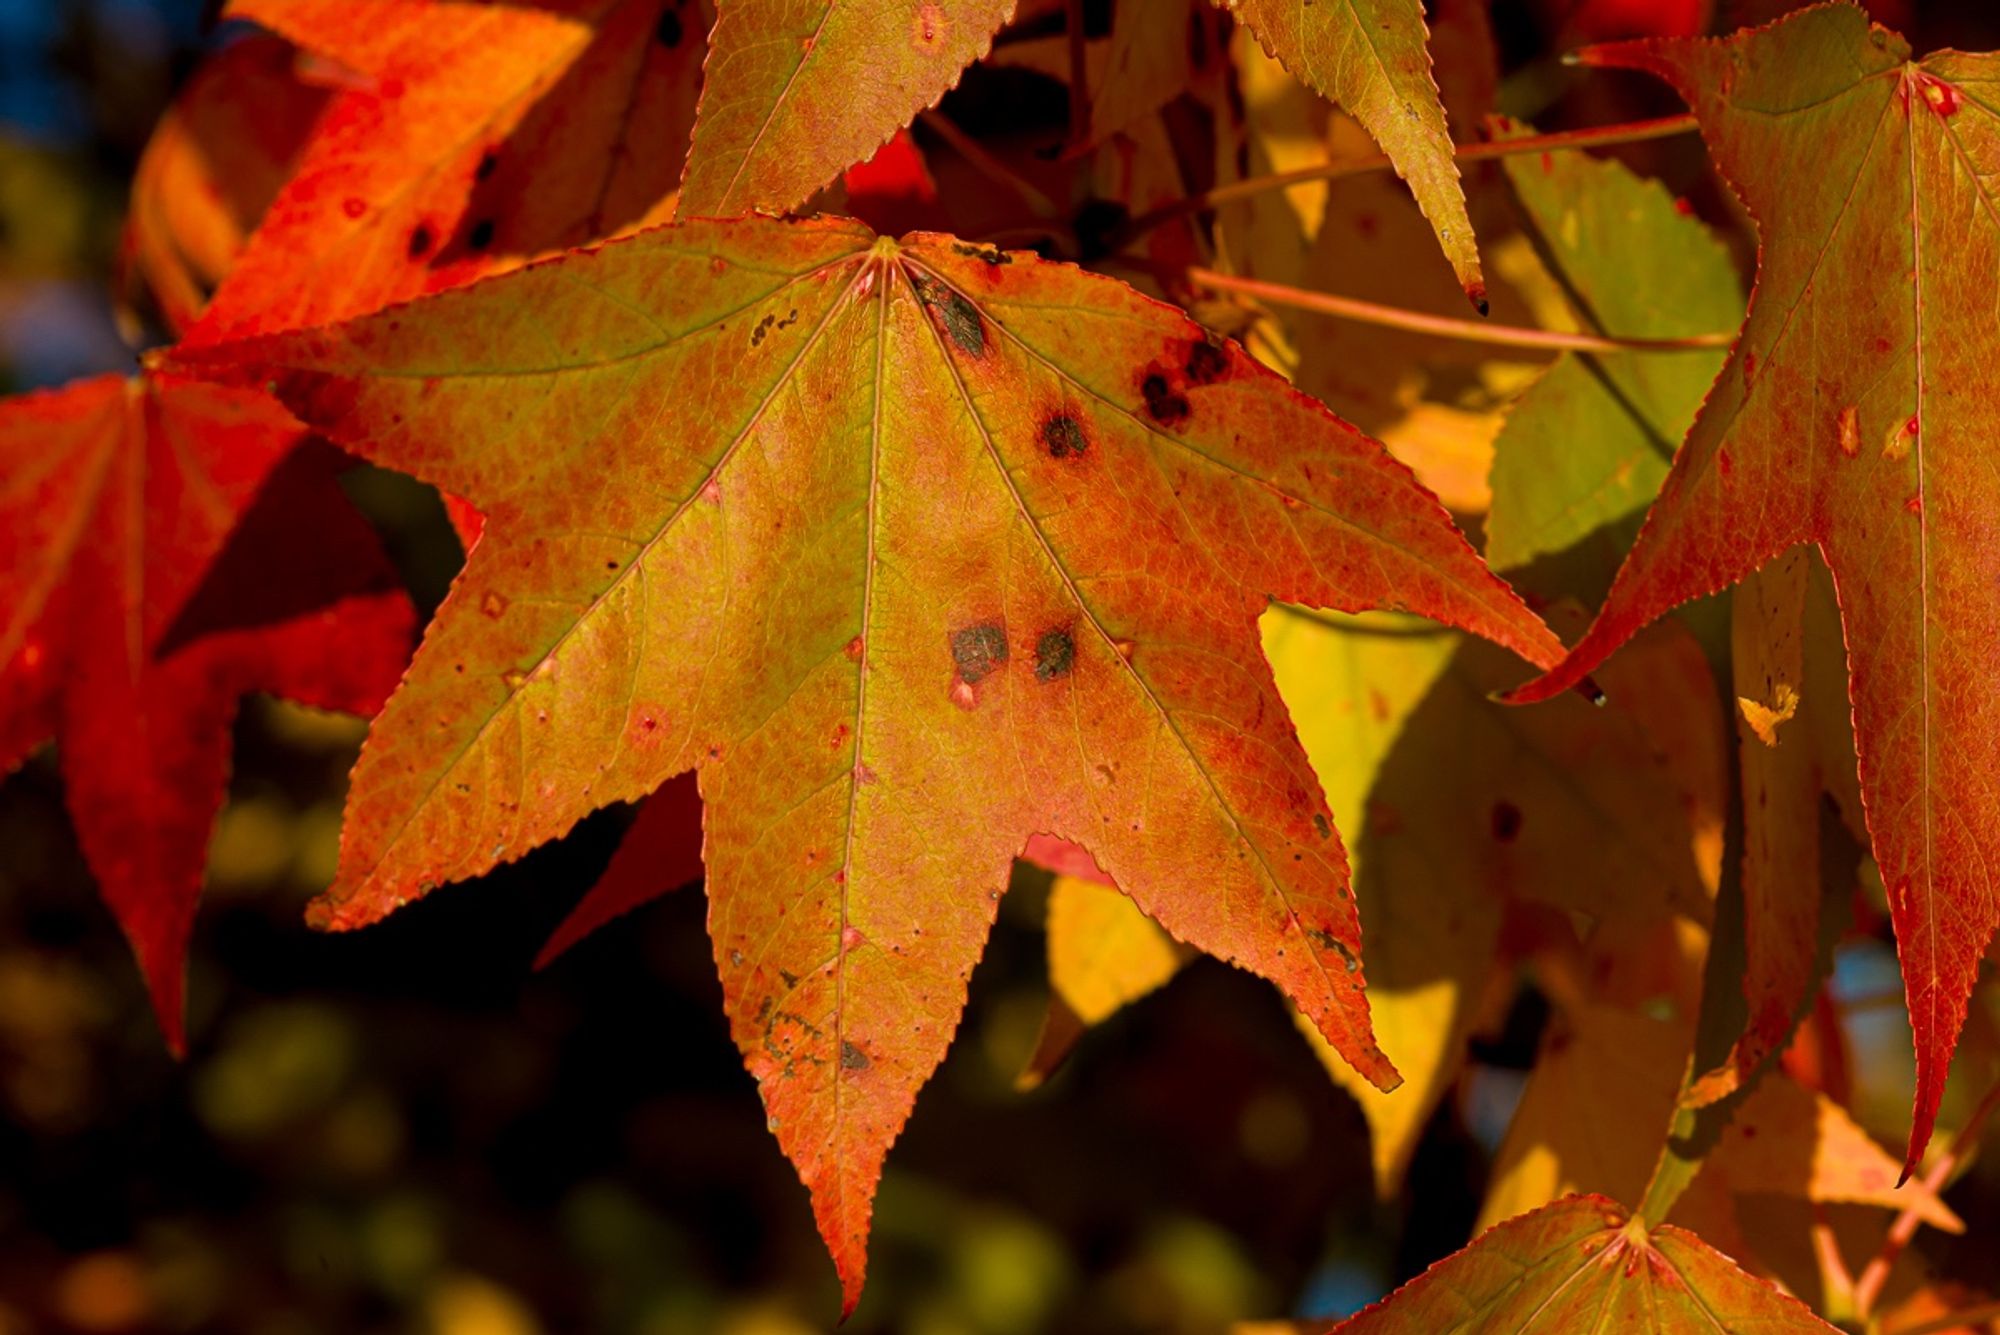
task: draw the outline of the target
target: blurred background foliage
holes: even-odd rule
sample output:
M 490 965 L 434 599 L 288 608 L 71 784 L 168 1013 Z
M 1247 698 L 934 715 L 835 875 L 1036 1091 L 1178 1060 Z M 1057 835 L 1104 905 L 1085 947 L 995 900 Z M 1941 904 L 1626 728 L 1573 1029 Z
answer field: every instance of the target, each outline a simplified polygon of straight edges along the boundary
M 239 722 L 230 802 L 219 824 L 191 965 L 189 1058 L 165 1054 L 132 962 L 75 849 L 49 752 L 0 785 L 0 1335 L 31 1331 L 421 1332 L 490 1335 L 553 1331 L 770 1335 L 823 1328 L 838 1305 L 833 1272 L 727 1033 L 697 890 L 683 890 L 600 933 L 538 975 L 528 967 L 539 945 L 605 863 L 629 812 L 603 812 L 561 843 L 355 936 L 319 937 L 302 926 L 301 906 L 332 874 L 344 781 L 364 731 L 358 722 L 253 700 Z M 1364 1125 L 1265 985 L 1205 959 L 1088 1035 L 1071 1062 L 1032 1094 L 1014 1091 L 1048 1003 L 1041 931 L 1048 877 L 1023 869 L 978 972 L 958 1040 L 891 1157 L 878 1206 L 869 1291 L 849 1330 L 984 1335 L 1050 1330 L 1204 1332 L 1250 1317 L 1351 1312 L 1465 1242 L 1547 1012 L 1531 991 L 1475 1042 L 1473 1068 L 1428 1127 L 1400 1201 L 1374 1199 Z M 0 0 L 0 388 L 13 392 L 134 365 L 109 294 L 125 191 L 152 124 L 215 36 L 202 0 Z M 1893 953 L 1882 941 L 1844 947 L 1833 995 L 1846 1012 L 1857 1118 L 1889 1145 L 1908 1127 L 1909 1047 Z M 350 486 L 383 530 L 427 611 L 460 559 L 433 492 L 363 469 Z M 1549 129 L 1566 120 L 1550 51 L 1566 21 L 1560 5 L 1501 2 L 1495 10 L 1515 90 Z M 2000 1180 L 1978 1169 L 1949 1196 L 1970 1227 L 1966 1240 L 1922 1239 L 1944 1269 L 1992 1267 L 1972 1252 L 2000 1228 Z M 1903 5 L 1922 45 L 1980 37 L 1978 6 Z M 1688 141 L 1648 147 L 1648 168 L 1701 188 L 1699 147 Z M 1593 98 L 1578 117 L 1601 121 L 1669 109 Z

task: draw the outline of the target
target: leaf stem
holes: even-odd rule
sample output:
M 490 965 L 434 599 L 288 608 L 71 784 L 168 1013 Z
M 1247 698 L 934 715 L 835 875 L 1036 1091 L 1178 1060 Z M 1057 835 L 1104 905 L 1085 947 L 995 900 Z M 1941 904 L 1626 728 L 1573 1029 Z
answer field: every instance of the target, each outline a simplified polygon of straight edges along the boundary
M 1871 1314 L 1896 1262 L 1921 1226 L 1920 1203 L 1914 1201 L 1897 1215 L 1877 1253 L 1862 1271 L 1854 1286 L 1854 1313 L 1857 1320 L 1866 1321 Z M 1948 1149 L 1937 1157 L 1923 1175 L 1922 1182 L 1931 1195 L 1941 1194 L 1954 1171 L 1976 1145 L 1986 1122 L 2000 1104 L 2000 1080 L 1996 1082 L 1987 1092 L 1969 1119 L 1954 1137 Z
M 1067 42 L 1070 76 L 1068 104 L 1071 145 L 1082 145 L 1088 138 L 1090 115 L 1083 0 L 1065 0 L 1065 30 Z
M 1314 181 L 1338 179 L 1392 169 L 1393 164 L 1386 154 L 1376 154 L 1289 171 L 1247 178 L 1165 204 L 1133 219 L 1119 234 L 1114 250 L 1170 219 L 1264 193 Z M 1697 129 L 1697 120 L 1690 112 L 1674 116 L 1458 146 L 1453 157 L 1462 164 L 1527 153 L 1604 147 L 1674 136 Z
M 1198 286 L 1257 297 L 1265 301 L 1368 324 L 1458 340 L 1538 350 L 1594 352 L 1644 351 L 1677 352 L 1731 347 L 1737 336 L 1735 331 L 1670 338 L 1640 338 L 1571 333 L 1451 318 L 1268 282 L 1222 274 L 1203 268 L 1188 268 L 1184 275 Z

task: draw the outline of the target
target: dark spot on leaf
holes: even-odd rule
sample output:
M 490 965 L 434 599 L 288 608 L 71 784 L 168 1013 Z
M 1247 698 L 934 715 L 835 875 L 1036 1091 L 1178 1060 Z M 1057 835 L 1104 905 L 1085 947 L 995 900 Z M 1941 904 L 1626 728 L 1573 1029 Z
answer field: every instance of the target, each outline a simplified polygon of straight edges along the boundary
M 979 246 L 955 241 L 952 247 L 953 252 L 959 255 L 978 259 L 990 266 L 1000 266 L 1012 263 L 1011 257 L 993 246 Z
M 659 44 L 669 49 L 676 48 L 684 38 L 684 30 L 682 22 L 677 13 L 670 9 L 662 14 L 655 31 L 655 37 Z
M 1332 827 L 1324 814 L 1315 812 L 1312 818 L 1316 831 L 1322 840 L 1330 839 L 1332 835 Z
M 1164 426 L 1172 426 L 1184 421 L 1190 414 L 1190 404 L 1185 396 L 1175 391 L 1164 374 L 1155 372 L 1145 377 L 1140 387 L 1147 414 L 1156 422 Z
M 926 275 L 914 275 L 911 282 L 919 298 L 933 313 L 949 338 L 963 351 L 972 357 L 982 357 L 985 350 L 985 336 L 982 320 L 976 308 L 963 296 L 947 285 Z
M 1192 343 L 1188 352 L 1183 374 L 1191 385 L 1207 385 L 1219 379 L 1228 369 L 1228 356 L 1222 349 L 1205 340 L 1199 340 Z
M 1052 458 L 1061 459 L 1074 455 L 1083 455 L 1088 450 L 1088 441 L 1080 423 L 1067 413 L 1056 413 L 1045 419 L 1040 428 L 1041 441 Z
M 498 156 L 493 150 L 487 150 L 481 157 L 475 170 L 475 180 L 483 182 L 491 177 L 498 167 Z
M 1494 803 L 1490 815 L 1491 832 L 1494 839 L 1503 843 L 1511 843 L 1518 837 L 1524 817 L 1518 807 L 1507 801 Z
M 434 237 L 427 224 L 419 224 L 412 232 L 408 245 L 408 255 L 410 259 L 417 260 L 429 253 L 434 243 Z
M 961 681 L 974 685 L 1007 662 L 1008 652 L 1004 631 L 999 625 L 987 623 L 968 626 L 957 631 L 952 635 L 951 650 Z
M 1078 244 L 1080 258 L 1087 263 L 1112 253 L 1115 238 L 1129 220 L 1130 214 L 1126 206 L 1115 201 L 1098 199 L 1085 203 L 1075 215 L 1072 225 Z
M 1205 12 L 1191 7 L 1189 13 L 1189 25 L 1187 37 L 1187 51 L 1190 67 L 1197 72 L 1206 66 L 1208 55 L 1208 37 Z
M 778 972 L 782 982 L 788 988 L 795 988 L 799 982 L 797 976 L 782 968 L 781 967 Z
M 844 1069 L 856 1071 L 867 1069 L 870 1065 L 870 1060 L 860 1048 L 851 1042 L 843 1041 L 841 1049 L 840 1064 Z
M 1068 675 L 1073 668 L 1075 653 L 1074 642 L 1069 631 L 1062 628 L 1055 628 L 1044 632 L 1037 641 L 1034 670 L 1037 680 L 1046 683 Z
M 486 250 L 493 243 L 495 231 L 495 221 L 489 217 L 476 221 L 468 234 L 467 241 L 468 248 L 476 252 Z

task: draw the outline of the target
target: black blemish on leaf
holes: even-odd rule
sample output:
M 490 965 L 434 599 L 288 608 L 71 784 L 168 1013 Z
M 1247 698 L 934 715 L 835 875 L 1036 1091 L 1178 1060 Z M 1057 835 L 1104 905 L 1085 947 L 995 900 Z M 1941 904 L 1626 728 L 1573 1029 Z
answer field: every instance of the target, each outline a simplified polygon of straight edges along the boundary
M 1195 341 L 1189 347 L 1184 368 L 1184 374 L 1190 385 L 1207 385 L 1219 379 L 1228 369 L 1228 357 L 1225 351 L 1204 339 Z
M 495 221 L 489 217 L 477 221 L 470 230 L 467 239 L 467 247 L 475 252 L 484 251 L 493 243 L 495 231 Z
M 1052 458 L 1061 459 L 1074 455 L 1081 456 L 1088 450 L 1088 441 L 1080 423 L 1067 413 L 1056 413 L 1045 419 L 1040 427 L 1040 439 Z
M 1322 840 L 1330 839 L 1332 835 L 1332 828 L 1325 815 L 1315 812 L 1312 818 L 1316 831 Z
M 913 282 L 920 300 L 933 313 L 948 336 L 961 350 L 975 357 L 983 356 L 985 345 L 984 329 L 978 311 L 962 295 L 939 281 L 919 275 Z
M 951 649 L 960 679 L 968 684 L 976 684 L 1008 661 L 1008 651 L 1004 631 L 999 625 L 987 623 L 969 626 L 956 631 L 952 636 Z
M 766 314 L 753 329 L 751 340 L 753 347 L 760 346 L 768 332 L 776 323 L 776 317 L 772 314 Z
M 676 48 L 684 38 L 684 28 L 679 16 L 673 9 L 669 9 L 661 15 L 655 30 L 655 39 L 661 45 L 669 49 Z
M 1200 71 L 1207 65 L 1208 49 L 1208 34 L 1205 20 L 1206 16 L 1201 10 L 1191 7 L 1189 11 L 1189 27 L 1187 37 L 1187 52 L 1191 70 Z
M 870 1060 L 860 1048 L 851 1042 L 843 1041 L 841 1048 L 840 1061 L 842 1068 L 854 1071 L 865 1070 L 871 1065 Z
M 782 968 L 781 967 L 778 971 L 781 980 L 788 989 L 796 988 L 798 981 L 797 976 Z
M 948 337 L 963 351 L 972 357 L 984 357 L 985 337 L 982 320 L 976 308 L 958 292 L 938 280 L 920 274 L 912 276 L 912 284 L 921 302 L 934 313 Z
M 1490 815 L 1492 837 L 1498 842 L 1511 843 L 1518 837 L 1523 823 L 1523 813 L 1513 804 L 1504 800 L 1493 804 Z
M 487 150 L 481 157 L 475 170 L 475 180 L 482 182 L 490 178 L 498 168 L 498 156 L 493 150 Z
M 1191 408 L 1186 396 L 1175 391 L 1164 374 L 1155 372 L 1147 375 L 1141 383 L 1141 391 L 1147 414 L 1156 422 L 1164 426 L 1176 425 L 1188 418 Z
M 958 242 L 952 244 L 953 252 L 962 256 L 979 259 L 990 266 L 1000 266 L 1013 263 L 1011 257 L 993 246 L 981 246 Z
M 429 253 L 434 243 L 434 238 L 427 224 L 419 224 L 412 232 L 408 245 L 408 255 L 410 259 L 417 260 Z
M 1068 629 L 1056 628 L 1044 632 L 1037 641 L 1034 670 L 1037 680 L 1046 683 L 1068 675 L 1073 668 L 1075 653 L 1074 642 Z

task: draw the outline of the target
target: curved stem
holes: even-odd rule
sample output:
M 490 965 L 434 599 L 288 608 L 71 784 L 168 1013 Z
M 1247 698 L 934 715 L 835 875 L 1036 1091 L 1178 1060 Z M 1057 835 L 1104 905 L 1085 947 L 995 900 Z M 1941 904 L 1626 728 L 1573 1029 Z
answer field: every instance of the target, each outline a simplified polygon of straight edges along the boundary
M 1248 178 L 1180 199 L 1152 210 L 1130 221 L 1118 235 L 1116 249 L 1157 226 L 1176 217 L 1307 182 L 1337 179 L 1391 169 L 1394 165 L 1385 153 L 1291 171 Z M 1527 153 L 1612 146 L 1673 136 L 1698 129 L 1694 114 L 1688 114 L 1460 146 L 1453 155 L 1458 162 L 1474 162 Z
M 1640 351 L 1671 352 L 1728 348 L 1738 336 L 1732 331 L 1673 338 L 1632 338 L 1561 332 L 1445 317 L 1225 274 L 1202 268 L 1185 269 L 1186 279 L 1202 287 L 1257 297 L 1265 301 L 1364 323 L 1451 339 L 1538 350 L 1596 352 Z
M 1914 1203 L 1897 1216 L 1877 1253 L 1863 1270 L 1854 1286 L 1854 1313 L 1857 1320 L 1865 1321 L 1871 1315 L 1894 1266 L 1923 1222 Z M 1986 1122 L 2000 1103 L 2000 1081 L 1987 1092 L 1967 1122 L 1954 1137 L 1950 1147 L 1935 1160 L 1922 1177 L 1923 1184 L 1934 1196 L 1942 1191 L 1954 1171 L 1976 1145 Z

